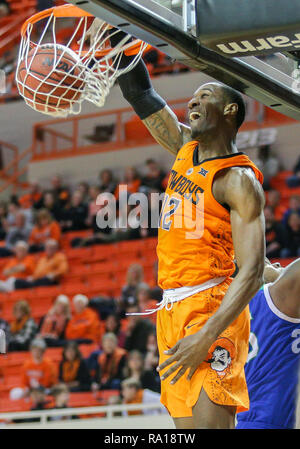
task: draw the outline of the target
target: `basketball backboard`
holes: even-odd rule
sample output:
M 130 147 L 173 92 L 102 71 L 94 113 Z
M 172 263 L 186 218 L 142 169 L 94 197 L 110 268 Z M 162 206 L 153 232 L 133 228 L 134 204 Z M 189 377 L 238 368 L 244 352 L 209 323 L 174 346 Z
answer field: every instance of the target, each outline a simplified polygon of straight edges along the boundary
M 224 42 L 234 44 L 233 48 L 229 44 L 229 50 L 234 48 L 242 51 L 223 53 L 221 48 L 217 48 L 214 40 L 214 49 L 209 48 L 212 37 L 211 33 L 208 40 L 203 40 L 199 28 L 199 18 L 196 14 L 200 1 L 212 4 L 204 0 L 69 0 L 74 4 L 92 14 L 161 50 L 171 57 L 193 68 L 203 72 L 215 79 L 231 86 L 270 107 L 284 114 L 300 120 L 300 87 L 296 38 L 292 42 L 284 36 L 278 36 L 287 42 L 285 46 L 275 41 L 274 49 L 266 51 L 256 51 L 260 56 L 234 56 L 237 55 L 249 54 L 249 46 L 253 45 L 252 41 L 248 44 L 244 41 L 230 42 L 228 31 Z M 273 1 L 275 8 L 277 3 L 284 0 L 267 0 L 269 3 Z M 293 54 L 286 52 L 295 50 Z M 299 0 L 292 0 L 292 2 L 300 2 Z M 202 24 L 205 18 L 201 17 Z M 286 53 L 277 53 L 281 50 Z M 239 10 L 234 12 L 239 15 Z M 284 30 L 281 25 L 280 31 Z M 235 40 L 237 35 L 235 30 Z M 269 44 L 267 40 L 265 46 Z

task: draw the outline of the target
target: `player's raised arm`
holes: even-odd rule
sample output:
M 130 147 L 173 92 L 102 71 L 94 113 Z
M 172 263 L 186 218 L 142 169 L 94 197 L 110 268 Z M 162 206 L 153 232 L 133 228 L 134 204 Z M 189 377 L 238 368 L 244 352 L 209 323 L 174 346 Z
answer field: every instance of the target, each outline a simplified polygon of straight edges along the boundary
M 118 81 L 124 97 L 131 105 L 157 142 L 171 153 L 176 154 L 183 145 L 185 143 L 190 140 L 190 128 L 180 123 L 177 117 L 171 109 L 153 88 L 148 71 L 144 62 L 141 59 L 136 66 L 130 71 L 123 75 L 119 76 Z M 113 47 L 123 38 L 125 33 L 121 32 L 116 35 L 111 36 L 111 43 Z M 129 65 L 133 57 L 123 55 L 119 67 L 124 67 Z

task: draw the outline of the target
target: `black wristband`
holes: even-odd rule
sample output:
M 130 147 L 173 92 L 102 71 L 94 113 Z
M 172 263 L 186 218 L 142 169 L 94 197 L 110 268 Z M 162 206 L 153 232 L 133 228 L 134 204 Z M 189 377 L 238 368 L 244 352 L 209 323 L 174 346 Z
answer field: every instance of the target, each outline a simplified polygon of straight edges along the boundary
M 144 62 L 141 58 L 132 70 L 118 77 L 118 82 L 124 97 L 131 105 L 137 114 L 142 120 L 164 108 L 166 106 L 166 102 L 159 96 L 152 86 L 149 74 Z M 111 45 L 114 48 L 127 34 L 121 31 L 110 37 Z M 125 68 L 131 63 L 135 56 L 127 56 L 123 54 L 118 68 Z M 110 30 L 112 34 L 116 30 Z

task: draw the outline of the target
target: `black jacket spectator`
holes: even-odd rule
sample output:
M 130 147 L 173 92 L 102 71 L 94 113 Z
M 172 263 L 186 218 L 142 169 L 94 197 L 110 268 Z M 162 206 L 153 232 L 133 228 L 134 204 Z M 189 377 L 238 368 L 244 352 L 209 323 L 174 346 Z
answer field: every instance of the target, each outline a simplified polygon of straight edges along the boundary
M 141 352 L 142 354 L 146 354 L 147 348 L 147 343 L 149 335 L 154 332 L 154 325 L 147 319 L 145 319 L 140 316 L 132 315 L 134 316 L 128 316 L 128 321 L 129 321 L 125 343 L 125 349 L 128 351 L 137 350 Z M 130 306 L 126 308 L 126 313 L 133 313 L 140 312 L 138 306 Z
M 280 257 L 281 250 L 287 247 L 288 241 L 287 232 L 283 225 L 275 220 L 274 213 L 271 207 L 267 206 L 264 210 L 266 226 L 266 256 L 269 258 L 276 257 Z
M 63 357 L 60 363 L 59 368 L 59 380 L 66 384 L 71 392 L 89 391 L 90 389 L 91 380 L 87 365 L 80 352 L 77 343 L 73 341 L 69 341 L 66 345 L 63 352 Z
M 296 212 L 292 212 L 289 217 L 288 220 L 287 233 L 288 237 L 288 241 L 287 248 L 283 249 L 281 253 L 281 257 L 296 257 L 300 255 L 300 215 Z
M 146 192 L 153 189 L 163 193 L 164 189 L 162 183 L 166 175 L 163 170 L 161 170 L 157 162 L 151 159 L 150 159 L 146 161 L 147 169 L 147 174 L 142 179 L 140 190 Z
M 65 206 L 62 210 L 60 214 L 60 224 L 63 231 L 72 231 L 83 230 L 87 228 L 86 222 L 88 215 L 88 206 L 84 202 L 82 193 L 79 191 L 74 191 L 71 202 L 70 206 Z

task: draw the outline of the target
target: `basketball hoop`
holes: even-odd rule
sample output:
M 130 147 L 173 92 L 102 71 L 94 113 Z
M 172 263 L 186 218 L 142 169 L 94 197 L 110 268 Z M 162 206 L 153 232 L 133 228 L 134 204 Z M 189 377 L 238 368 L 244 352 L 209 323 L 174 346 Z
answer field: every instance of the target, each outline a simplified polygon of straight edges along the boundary
M 94 16 L 70 4 L 48 9 L 38 13 L 29 18 L 23 25 L 21 31 L 21 42 L 16 73 L 16 81 L 20 94 L 28 105 L 39 112 L 58 117 L 63 117 L 69 114 L 78 114 L 81 110 L 82 101 L 86 100 L 100 107 L 104 105 L 106 98 L 115 82 L 117 77 L 131 70 L 138 62 L 149 45 L 144 42 L 126 35 L 113 49 L 110 44 L 110 37 L 121 32 L 97 18 L 97 24 L 93 37 L 89 34 Z M 120 62 L 123 54 L 134 57 L 129 65 L 124 68 L 120 68 Z M 69 34 L 63 35 L 66 19 L 71 19 L 74 23 Z M 45 61 L 45 55 L 47 51 L 51 56 Z M 37 69 L 37 62 L 39 69 L 41 64 L 43 73 Z M 38 27 L 43 28 L 40 35 Z M 89 38 L 90 44 L 86 43 Z

